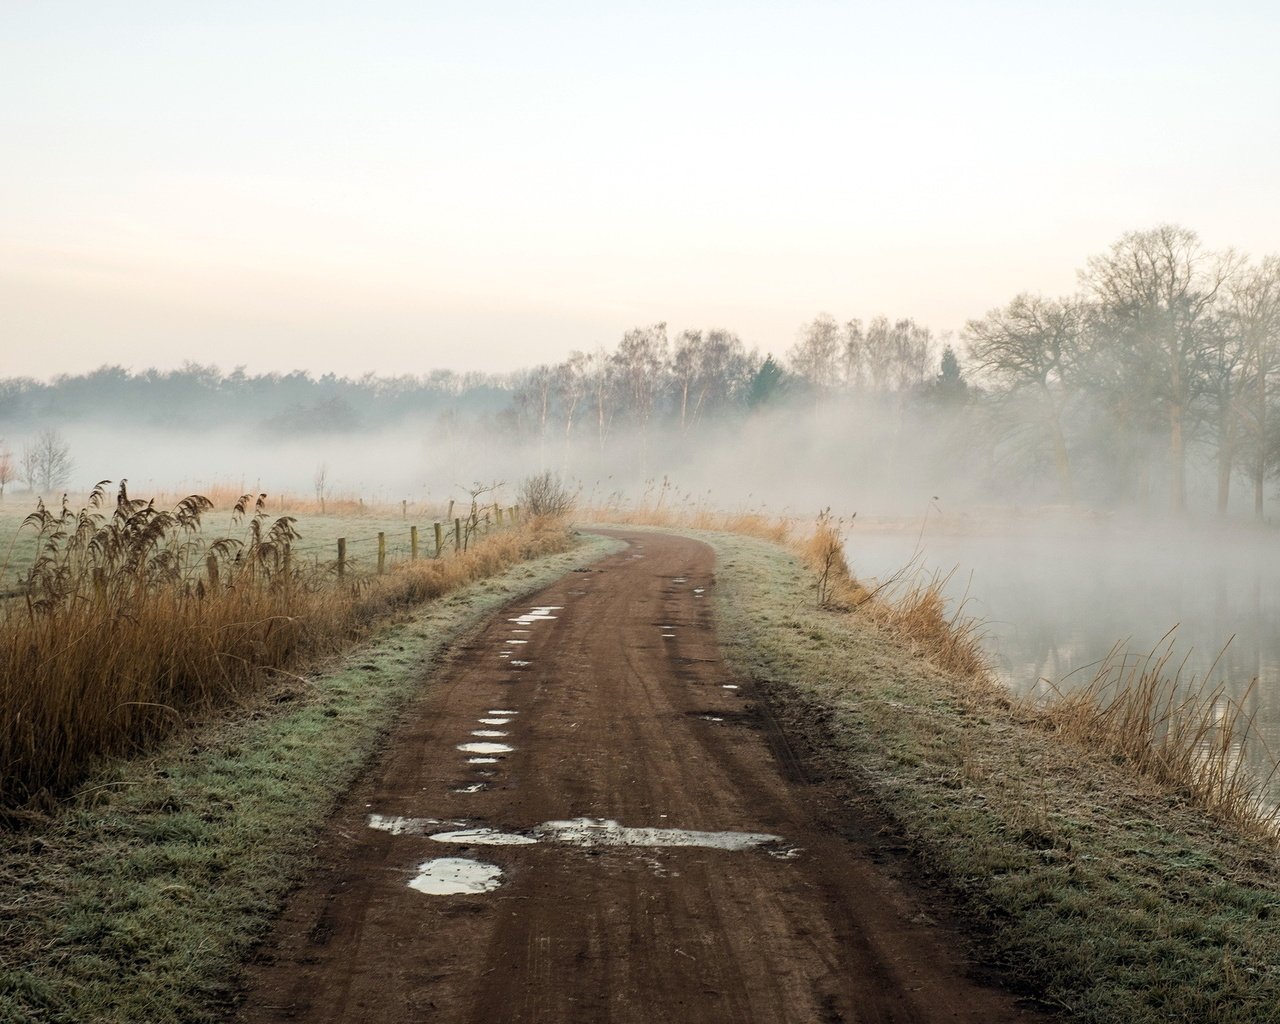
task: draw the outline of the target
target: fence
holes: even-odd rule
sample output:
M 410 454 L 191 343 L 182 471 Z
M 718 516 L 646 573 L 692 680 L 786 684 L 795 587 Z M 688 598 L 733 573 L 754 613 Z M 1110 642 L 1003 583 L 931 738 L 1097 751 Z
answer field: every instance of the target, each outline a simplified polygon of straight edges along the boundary
M 346 536 L 337 538 L 336 549 L 316 546 L 293 547 L 294 556 L 313 556 L 318 567 L 324 566 L 328 560 L 321 557 L 327 550 L 335 555 L 330 564 L 340 579 L 354 573 L 383 575 L 393 564 L 425 558 L 437 559 L 465 552 L 471 542 L 494 530 L 516 525 L 519 520 L 519 506 L 502 507 L 497 504 L 473 510 L 468 516 L 430 522 L 431 532 L 424 537 L 419 524 L 410 524 L 404 532 L 392 534 L 385 530 L 359 537 Z

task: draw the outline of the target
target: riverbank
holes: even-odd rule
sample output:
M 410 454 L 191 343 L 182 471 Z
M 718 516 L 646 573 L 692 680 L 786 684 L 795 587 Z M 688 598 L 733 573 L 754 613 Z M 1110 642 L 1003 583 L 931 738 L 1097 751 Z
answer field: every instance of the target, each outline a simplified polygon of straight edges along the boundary
M 1014 987 L 1079 1021 L 1136 1023 L 1161 1021 L 1263 1022 L 1280 1020 L 1280 877 L 1274 844 L 1239 833 L 1108 760 L 1050 735 L 1026 711 L 936 669 L 864 617 L 818 609 L 812 575 L 777 545 L 728 534 L 703 534 L 718 550 L 717 602 L 727 654 L 786 728 L 806 773 L 833 790 L 851 812 L 848 827 L 881 829 L 887 857 L 939 886 L 939 912 L 956 914 L 973 935 L 974 956 Z

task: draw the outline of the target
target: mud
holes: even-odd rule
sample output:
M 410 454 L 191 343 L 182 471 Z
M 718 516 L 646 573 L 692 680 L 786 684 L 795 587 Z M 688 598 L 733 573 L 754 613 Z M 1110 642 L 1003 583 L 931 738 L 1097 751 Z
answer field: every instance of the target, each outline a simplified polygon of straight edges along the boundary
M 697 600 L 714 584 L 712 550 L 689 539 L 643 534 L 627 549 L 507 609 L 464 645 L 395 732 L 378 765 L 338 812 L 317 848 L 318 866 L 287 907 L 251 969 L 239 1019 L 245 1022 L 669 1022 L 999 1022 L 1041 1020 L 1008 994 L 974 980 L 958 937 L 936 923 L 935 894 L 877 865 L 874 840 L 850 828 L 847 796 L 809 781 L 751 680 L 735 678 L 722 663 L 714 630 L 714 602 Z M 510 717 L 511 746 L 500 759 L 462 756 L 479 745 L 468 740 L 481 716 Z M 499 659 L 513 622 L 531 629 L 521 665 Z M 675 637 L 659 636 L 652 624 L 679 624 Z M 484 762 L 485 788 L 459 786 L 480 772 Z M 434 857 L 447 842 L 459 856 Z

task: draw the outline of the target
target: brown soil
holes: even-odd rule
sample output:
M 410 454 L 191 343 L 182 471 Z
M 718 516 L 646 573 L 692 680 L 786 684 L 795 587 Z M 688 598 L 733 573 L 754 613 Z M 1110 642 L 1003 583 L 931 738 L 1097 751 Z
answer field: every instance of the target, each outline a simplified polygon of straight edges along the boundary
M 336 815 L 317 851 L 318 867 L 287 907 L 251 972 L 240 1018 L 245 1022 L 604 1022 L 1026 1021 L 1038 1018 L 1005 993 L 974 981 L 954 935 L 935 922 L 934 897 L 881 869 L 873 829 L 849 828 L 847 805 L 810 781 L 751 684 L 732 677 L 720 658 L 712 612 L 713 554 L 705 544 L 666 535 L 620 533 L 630 547 L 510 607 L 464 647 L 395 734 L 382 760 Z M 369 828 L 369 814 L 441 819 L 527 834 L 549 819 L 615 819 L 625 826 L 774 834 L 783 842 L 755 849 L 576 846 L 548 839 L 521 846 L 466 846 Z M 408 887 L 423 862 L 444 857 L 471 857 L 502 869 L 502 885 L 483 894 L 431 896 Z M 499 740 L 516 748 L 493 764 L 473 765 L 459 748 L 492 708 L 518 711 Z M 564 606 L 550 619 L 524 624 L 508 621 L 536 606 Z

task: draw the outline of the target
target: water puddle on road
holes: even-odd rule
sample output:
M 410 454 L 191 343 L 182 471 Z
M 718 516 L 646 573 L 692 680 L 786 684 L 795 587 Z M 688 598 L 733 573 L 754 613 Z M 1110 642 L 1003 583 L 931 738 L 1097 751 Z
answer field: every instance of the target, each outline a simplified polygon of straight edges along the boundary
M 457 794 L 471 794 L 485 790 L 487 787 L 485 783 L 474 783 L 472 784 L 456 788 L 451 791 Z
M 508 639 L 504 642 L 508 645 L 522 645 L 530 643 L 525 639 Z
M 439 858 L 424 862 L 418 866 L 418 875 L 407 884 L 411 888 L 429 895 L 449 895 L 480 894 L 492 891 L 501 885 L 502 871 L 497 866 L 463 858 Z
M 741 687 L 735 684 L 722 684 L 722 688 L 728 690 L 737 690 Z
M 464 821 L 449 821 L 439 819 L 384 815 L 370 813 L 368 817 L 368 827 L 395 835 L 428 835 L 433 829 L 466 827 L 468 823 Z
M 470 735 L 481 738 L 505 738 L 510 734 L 506 731 L 489 729 L 473 730 Z
M 478 827 L 469 829 L 436 833 L 429 836 L 434 841 L 464 845 L 534 845 L 539 841 L 531 836 L 504 832 L 488 827 Z
M 496 726 L 509 724 L 512 719 L 508 717 L 486 717 L 484 718 L 479 718 L 478 722 L 483 725 L 487 725 Z
M 738 851 L 780 844 L 783 838 L 771 834 L 740 832 L 714 832 L 667 828 L 627 827 L 614 820 L 604 819 L 579 818 L 565 821 L 549 821 L 533 830 L 541 838 L 579 847 L 608 846 L 667 848 L 672 847 L 694 847 Z
M 533 663 L 527 660 L 511 659 L 510 665 L 514 667 L 526 667 Z
M 469 742 L 458 745 L 457 749 L 465 753 L 481 755 L 488 755 L 505 754 L 513 752 L 514 748 L 506 744 L 486 742 Z
M 514 716 L 519 714 L 519 712 L 515 710 L 497 709 L 490 709 L 487 713 L 490 715 L 495 715 Z
M 667 828 L 627 827 L 612 819 L 579 818 L 570 820 L 548 821 L 527 830 L 509 831 L 462 821 L 445 821 L 429 818 L 394 818 L 370 814 L 369 826 L 398 834 L 423 835 L 435 841 L 465 845 L 528 845 L 546 843 L 584 848 L 605 847 L 631 847 L 664 848 L 692 847 L 733 851 L 762 849 L 774 856 L 794 857 L 796 851 L 783 847 L 783 837 L 771 834 L 744 832 L 717 832 Z
M 467 759 L 467 763 L 476 765 L 483 764 L 494 764 L 498 763 L 499 759 L 495 757 L 483 756 L 471 757 Z

